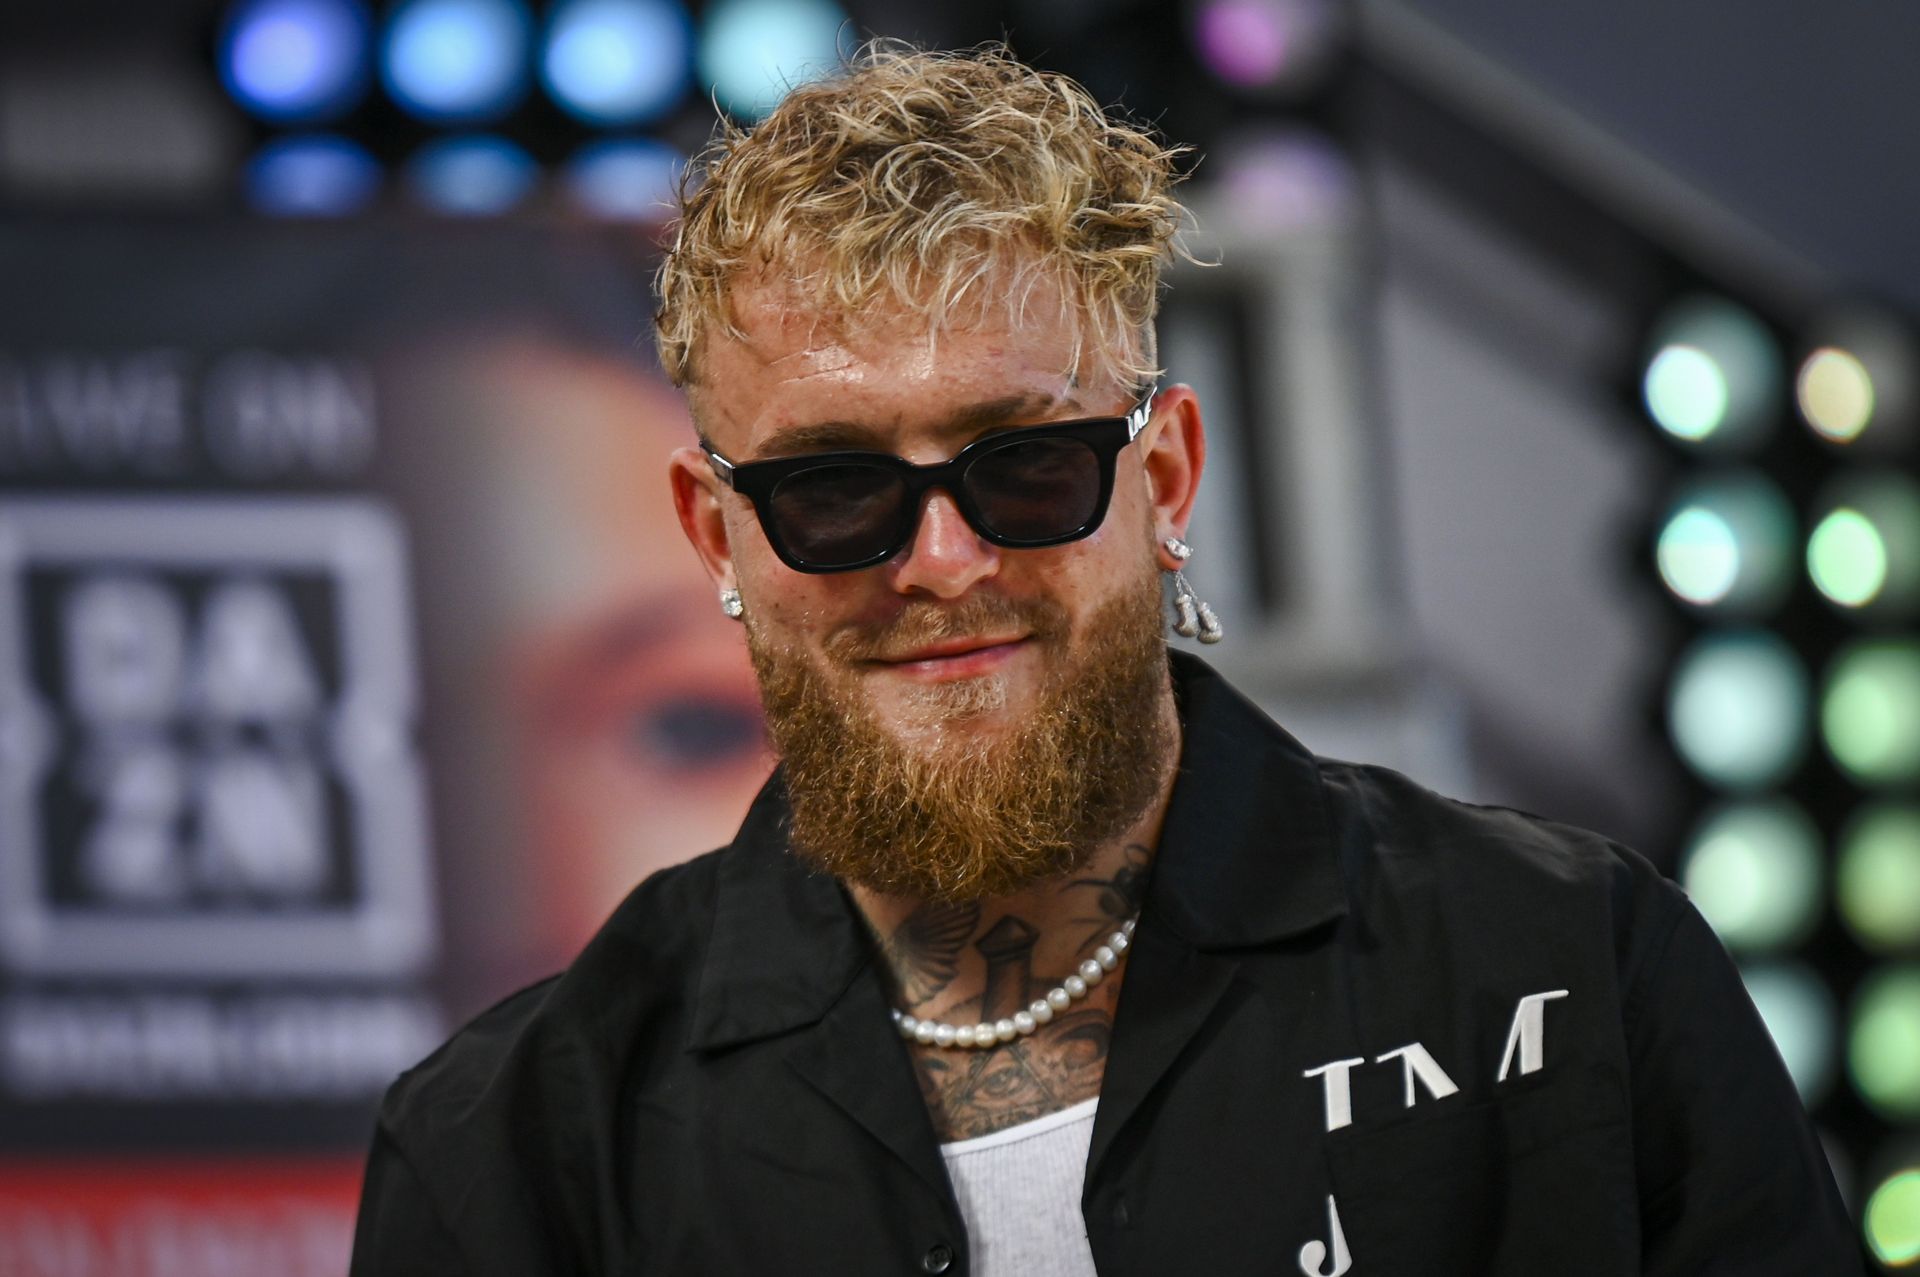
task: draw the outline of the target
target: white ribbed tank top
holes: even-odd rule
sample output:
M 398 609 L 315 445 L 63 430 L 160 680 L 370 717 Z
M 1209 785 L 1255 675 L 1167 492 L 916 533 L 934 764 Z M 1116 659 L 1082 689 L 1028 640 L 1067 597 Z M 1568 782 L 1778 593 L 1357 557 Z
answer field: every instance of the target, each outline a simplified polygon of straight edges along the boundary
M 1098 1101 L 1096 1097 L 1044 1117 L 983 1136 L 940 1146 L 967 1229 L 972 1253 L 971 1277 L 1096 1277 L 1080 1206 L 1086 1164 Z

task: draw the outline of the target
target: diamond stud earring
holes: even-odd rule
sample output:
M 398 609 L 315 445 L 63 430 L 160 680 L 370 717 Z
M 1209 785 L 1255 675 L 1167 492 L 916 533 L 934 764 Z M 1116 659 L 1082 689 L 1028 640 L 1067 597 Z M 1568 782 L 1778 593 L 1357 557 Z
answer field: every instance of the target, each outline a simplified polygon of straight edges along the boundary
M 744 615 L 744 604 L 741 596 L 737 588 L 728 587 L 719 591 L 719 600 L 722 611 L 729 618 L 738 620 Z

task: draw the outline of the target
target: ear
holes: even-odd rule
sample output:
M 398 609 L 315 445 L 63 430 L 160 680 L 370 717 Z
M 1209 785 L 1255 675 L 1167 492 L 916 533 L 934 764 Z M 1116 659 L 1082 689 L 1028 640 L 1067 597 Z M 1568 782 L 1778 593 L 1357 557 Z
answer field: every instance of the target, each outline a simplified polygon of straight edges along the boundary
M 677 449 L 671 454 L 669 476 L 675 509 L 684 532 L 717 588 L 724 589 L 737 586 L 737 582 L 722 504 L 723 488 L 702 449 L 690 446 Z
M 1185 537 L 1205 460 L 1206 448 L 1203 422 L 1197 396 L 1190 386 L 1180 383 L 1161 390 L 1155 397 L 1152 417 L 1137 443 L 1141 451 L 1153 517 L 1156 544 L 1170 537 Z M 1170 569 L 1180 566 L 1162 547 L 1160 555 Z

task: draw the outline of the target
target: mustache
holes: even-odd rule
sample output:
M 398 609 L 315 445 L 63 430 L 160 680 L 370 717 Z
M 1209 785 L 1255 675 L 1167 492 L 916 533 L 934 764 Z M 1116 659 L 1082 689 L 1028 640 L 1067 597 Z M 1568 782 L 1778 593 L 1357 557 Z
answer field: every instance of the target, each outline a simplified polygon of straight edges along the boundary
M 971 595 L 951 604 L 926 599 L 909 601 L 897 614 L 876 625 L 849 624 L 835 631 L 822 644 L 830 657 L 847 662 L 897 660 L 933 642 L 959 637 L 1020 632 L 1040 640 L 1063 638 L 1071 629 L 1066 607 L 1050 599 L 1012 599 L 994 595 Z

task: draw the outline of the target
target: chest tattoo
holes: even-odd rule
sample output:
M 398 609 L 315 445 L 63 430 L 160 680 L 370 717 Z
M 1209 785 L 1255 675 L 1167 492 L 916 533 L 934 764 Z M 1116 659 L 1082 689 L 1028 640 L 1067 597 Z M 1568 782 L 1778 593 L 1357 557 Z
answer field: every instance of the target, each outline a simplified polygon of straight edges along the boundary
M 1054 1112 L 1098 1095 L 1111 1040 L 1113 1001 L 1118 982 L 1111 979 L 1036 1034 L 983 1051 L 954 1050 L 914 1044 L 909 1047 L 922 1093 L 940 1141 L 950 1142 L 989 1134 Z M 1026 1004 L 1010 1000 L 998 1014 L 982 999 L 967 1004 L 969 1010 L 978 1007 L 980 1019 L 997 1019 Z
M 1123 967 L 1036 1033 L 987 1050 L 958 1050 L 908 1043 L 916 1076 L 940 1141 L 949 1142 L 987 1134 L 1038 1118 L 1098 1095 L 1109 1050 Z M 942 1009 L 942 1019 L 957 1023 L 992 1022 L 1013 1016 L 1062 981 L 1072 970 L 1036 972 L 1034 959 L 1040 932 L 1027 918 L 1007 913 L 981 931 L 982 908 L 976 903 L 923 905 L 878 943 L 908 1009 L 920 1009 L 954 981 L 969 942 L 986 966 L 981 995 Z M 1122 866 L 1112 875 L 1072 879 L 1061 888 L 1077 906 L 1067 921 L 1086 948 L 1137 914 L 1146 892 L 1150 851 L 1129 845 Z

